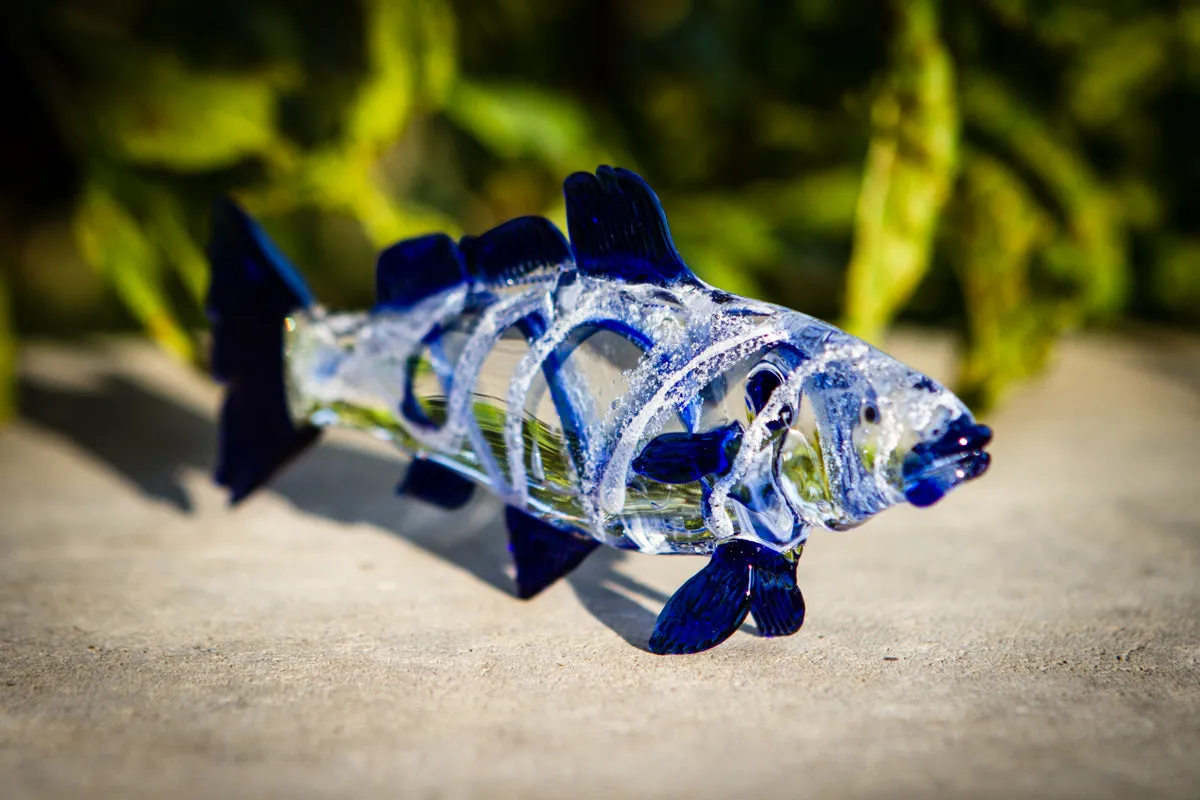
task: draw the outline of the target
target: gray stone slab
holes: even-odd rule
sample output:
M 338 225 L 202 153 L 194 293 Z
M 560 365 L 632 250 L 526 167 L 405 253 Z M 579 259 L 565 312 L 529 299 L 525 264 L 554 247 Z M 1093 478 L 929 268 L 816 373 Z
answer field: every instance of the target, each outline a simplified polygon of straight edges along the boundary
M 768 641 L 743 630 L 718 649 L 693 657 L 656 657 L 642 649 L 661 603 L 702 561 L 601 551 L 568 580 L 530 603 L 513 598 L 498 504 L 486 499 L 450 514 L 392 496 L 404 463 L 384 446 L 353 435 L 331 436 L 262 494 L 232 511 L 210 482 L 217 390 L 143 345 L 119 341 L 26 349 L 22 385 L 25 418 L 0 432 L 0 795 L 7 797 L 607 797 L 1200 797 L 1200 342 L 1162 336 L 1146 339 L 1091 338 L 1069 343 L 1048 379 L 1021 392 L 995 419 L 994 467 L 988 475 L 930 510 L 898 509 L 851 533 L 814 535 L 799 568 L 810 617 L 798 636 Z M 891 349 L 918 366 L 945 376 L 948 350 L 910 335 Z

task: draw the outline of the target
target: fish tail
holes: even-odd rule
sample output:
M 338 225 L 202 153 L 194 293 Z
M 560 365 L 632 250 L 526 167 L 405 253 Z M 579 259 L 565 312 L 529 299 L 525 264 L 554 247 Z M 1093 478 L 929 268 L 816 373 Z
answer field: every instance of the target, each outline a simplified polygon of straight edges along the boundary
M 289 412 L 284 374 L 284 330 L 286 318 L 298 309 L 310 306 L 315 302 L 303 280 L 257 223 L 233 201 L 223 198 L 214 203 L 208 255 L 212 278 L 205 306 L 212 328 L 211 364 L 214 377 L 227 387 L 220 415 L 219 449 L 215 481 L 230 490 L 230 502 L 236 504 L 264 484 L 287 462 L 315 441 L 319 431 L 310 425 L 295 425 Z

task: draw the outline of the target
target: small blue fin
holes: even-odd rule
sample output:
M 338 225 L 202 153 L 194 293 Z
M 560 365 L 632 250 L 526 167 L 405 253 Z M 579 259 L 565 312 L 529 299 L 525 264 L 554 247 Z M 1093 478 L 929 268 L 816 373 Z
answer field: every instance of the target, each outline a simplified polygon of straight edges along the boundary
M 600 166 L 595 175 L 582 172 L 569 176 L 564 184 L 569 235 L 578 269 L 583 273 L 616 278 L 626 281 L 664 285 L 680 282 L 698 282 L 675 249 L 664 212 L 655 194 L 641 177 L 625 169 Z
M 445 234 L 433 234 L 397 242 L 385 250 L 378 257 L 376 268 L 376 289 L 378 306 L 402 310 L 410 307 L 421 300 L 465 282 L 467 277 L 461 252 L 453 240 Z
M 651 439 L 632 463 L 632 468 L 635 473 L 663 483 L 676 484 L 692 483 L 709 474 L 721 474 L 727 470 L 740 444 L 742 432 L 740 425 L 735 422 L 703 433 L 667 433 Z
M 451 469 L 440 464 L 424 458 L 414 458 L 404 479 L 397 487 L 397 494 L 408 495 L 448 510 L 460 508 L 470 500 L 475 486 L 473 482 Z
M 506 506 L 506 520 L 510 541 L 509 547 L 515 561 L 517 593 L 521 599 L 531 598 L 577 567 L 600 544 L 594 540 L 556 527 L 512 506 Z
M 649 643 L 649 651 L 659 654 L 692 654 L 712 648 L 732 635 L 745 619 L 751 607 L 752 563 L 758 556 L 762 546 L 743 540 L 734 540 L 717 546 L 708 565 L 685 583 L 671 596 L 659 616 Z
M 751 611 L 761 635 L 767 637 L 787 636 L 796 633 L 803 625 L 805 613 L 804 599 L 796 581 L 797 560 L 763 547 L 763 552 L 752 562 L 753 570 L 751 593 Z
M 220 417 L 220 437 L 215 482 L 230 489 L 231 502 L 237 503 L 266 482 L 283 465 L 317 439 L 318 428 L 294 425 L 289 413 L 284 380 L 284 320 L 293 310 L 313 304 L 313 297 L 301 278 L 253 219 L 231 200 L 222 198 L 212 206 L 211 236 L 207 251 L 212 277 L 206 301 L 206 311 L 212 327 L 212 369 L 215 378 L 228 386 Z
M 573 259 L 572 251 L 560 230 L 549 220 L 538 216 L 526 216 L 510 220 L 476 237 L 464 237 L 459 244 L 465 259 L 467 273 L 473 282 L 489 285 L 502 284 L 509 280 L 515 280 L 538 269 L 560 265 Z

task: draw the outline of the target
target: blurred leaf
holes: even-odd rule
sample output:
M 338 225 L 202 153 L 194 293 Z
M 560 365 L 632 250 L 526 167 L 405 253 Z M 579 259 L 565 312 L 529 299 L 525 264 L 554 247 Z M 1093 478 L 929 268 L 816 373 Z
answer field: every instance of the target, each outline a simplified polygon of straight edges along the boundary
M 986 401 L 1036 368 L 1055 333 L 1126 310 L 1161 319 L 1196 323 L 1196 186 L 1200 178 L 1194 143 L 1200 83 L 1200 12 L 1195 3 L 1075 3 L 1068 0 L 890 1 L 893 5 L 808 0 L 787 4 L 622 1 L 612 7 L 544 0 L 356 0 L 342 5 L 223 0 L 150 3 L 139 0 L 12 0 L 4 9 L 9 48 L 0 57 L 15 87 L 3 154 L 19 195 L 8 207 L 61 216 L 79 205 L 76 239 L 124 305 L 177 353 L 191 347 L 174 314 L 194 319 L 207 282 L 198 217 L 214 193 L 233 192 L 277 227 L 331 303 L 369 301 L 371 249 L 432 230 L 472 231 L 538 208 L 566 226 L 558 182 L 573 171 L 608 162 L 641 171 L 662 194 L 683 255 L 704 278 L 723 288 L 836 316 L 872 339 L 904 308 L 929 321 L 963 320 L 970 334 L 962 368 L 965 389 Z M 62 235 L 21 222 L 11 305 L 20 324 L 50 330 L 120 322 L 108 294 L 79 280 Z M 942 209 L 955 174 L 960 112 L 970 152 L 955 208 Z M 935 227 L 948 271 L 929 275 L 921 298 L 911 297 L 927 268 Z M 81 206 L 75 201 L 84 178 L 94 181 Z
M 981 410 L 993 407 L 1006 387 L 1043 369 L 1055 337 L 1065 325 L 1060 309 L 1049 300 L 1037 298 L 1029 279 L 1033 252 L 1053 234 L 1053 224 L 1019 179 L 997 160 L 972 151 L 966 157 L 959 188 L 947 217 L 949 254 L 961 284 L 968 314 L 966 344 L 961 356 L 958 391 L 968 404 Z
M 413 204 L 399 204 L 374 182 L 363 186 L 361 191 L 357 192 L 347 208 L 360 222 L 372 243 L 381 249 L 403 239 L 438 231 L 456 236 L 461 234 L 460 226 L 450 217 L 434 209 L 426 208 Z
M 151 214 L 147 233 L 165 256 L 168 264 L 173 267 L 198 308 L 202 307 L 209 283 L 209 269 L 206 257 L 198 244 L 186 227 L 182 208 L 175 196 L 164 192 L 156 192 L 151 205 Z
M 278 213 L 309 205 L 331 212 L 348 213 L 360 222 L 372 243 L 382 248 L 400 239 L 439 230 L 454 230 L 456 225 L 446 214 L 395 199 L 376 174 L 379 156 L 400 137 L 413 117 L 419 88 L 425 100 L 435 105 L 443 101 L 456 77 L 453 18 L 444 4 L 430 0 L 366 0 L 367 75 L 348 108 L 344 134 L 340 139 L 306 153 L 299 153 L 277 174 L 275 182 L 252 194 L 256 209 Z
M 549 91 L 522 84 L 483 84 L 462 79 L 448 97 L 446 112 L 450 119 L 502 158 L 510 160 L 524 157 L 535 158 L 563 175 L 581 168 L 592 168 L 604 160 L 603 150 L 596 140 L 586 115 L 572 100 Z
M 1065 241 L 1059 242 L 1049 263 L 1061 279 L 1075 286 L 1081 317 L 1109 317 L 1122 307 L 1128 292 L 1128 277 L 1122 227 L 1110 198 L 1076 148 L 1065 144 L 996 81 L 977 76 L 969 82 L 963 95 L 964 113 L 970 121 L 1003 145 L 1006 152 L 1041 182 L 1056 204 L 1056 210 L 1063 218 L 1067 236 Z
M 779 256 L 779 245 L 771 224 L 758 211 L 735 195 L 698 195 L 676 200 L 670 197 L 671 225 L 677 237 L 717 246 L 730 257 L 743 262 L 769 262 Z
M 664 199 L 669 209 L 671 229 L 684 259 L 702 279 L 727 291 L 747 296 L 761 296 L 760 285 L 754 273 L 778 260 L 781 246 L 770 223 L 751 206 L 735 196 L 705 195 Z
M 1174 26 L 1179 36 L 1180 46 L 1177 51 L 1182 49 L 1182 57 L 1181 62 L 1178 66 L 1187 79 L 1193 83 L 1200 82 L 1200 3 L 1189 3 L 1181 6 L 1178 10 L 1178 15 Z
M 1155 298 L 1160 305 L 1177 319 L 1200 323 L 1200 238 L 1188 238 L 1178 237 L 1162 242 L 1155 265 L 1152 285 Z
M 1163 68 L 1170 57 L 1172 30 L 1165 20 L 1157 16 L 1149 16 L 1132 24 L 1122 25 L 1087 43 L 1082 56 L 1069 75 L 1069 101 L 1075 117 L 1089 126 L 1097 127 L 1109 125 L 1152 97 L 1155 85 L 1163 75 Z
M 88 101 L 95 116 L 95 129 L 111 155 L 142 164 L 157 165 L 183 170 L 202 170 L 230 165 L 244 158 L 269 152 L 275 141 L 275 96 L 278 86 L 291 80 L 286 72 L 215 73 L 186 69 L 173 55 L 152 53 L 131 45 L 120 57 L 124 60 Z
M 143 233 L 136 220 L 104 189 L 93 182 L 86 190 L 74 220 L 74 231 L 78 247 L 85 260 L 107 278 L 127 307 L 144 326 L 152 337 L 169 352 L 185 361 L 194 361 L 196 355 L 193 341 L 179 324 L 170 306 L 163 283 L 163 265 L 158 253 Z
M 428 106 L 436 110 L 444 105 L 458 77 L 458 62 L 456 46 L 457 32 L 453 11 L 449 3 L 438 0 L 417 0 L 420 36 L 417 47 L 419 55 L 418 61 L 420 65 L 422 96 Z
M 416 66 L 414 55 L 414 2 L 402 0 L 365 0 L 368 73 L 348 114 L 346 139 L 355 147 L 378 149 L 393 141 L 399 134 L 408 120 L 414 103 Z
M 954 98 L 953 67 L 937 33 L 937 18 L 932 0 L 895 0 L 898 21 L 891 72 L 872 109 L 873 133 L 856 211 L 854 245 L 847 276 L 845 326 L 850 332 L 877 343 L 885 329 L 916 288 L 928 265 L 938 216 L 948 195 L 957 160 L 958 121 Z
M 766 146 L 817 154 L 829 151 L 833 138 L 842 135 L 836 123 L 840 120 L 829 114 L 787 103 L 774 102 L 765 104 L 759 111 L 760 116 L 756 130 L 761 143 Z
M 784 182 L 764 182 L 753 185 L 743 192 L 739 200 L 749 205 L 780 229 L 825 234 L 840 235 L 850 232 L 854 223 L 855 211 L 862 184 L 862 173 L 857 164 L 821 170 L 813 170 Z

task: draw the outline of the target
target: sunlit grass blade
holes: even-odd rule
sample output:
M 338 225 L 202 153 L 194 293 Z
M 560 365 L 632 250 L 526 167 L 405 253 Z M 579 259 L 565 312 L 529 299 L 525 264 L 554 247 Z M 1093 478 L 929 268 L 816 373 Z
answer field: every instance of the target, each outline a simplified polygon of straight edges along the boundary
M 1010 385 L 1041 370 L 1063 325 L 1061 308 L 1034 293 L 1030 281 L 1031 259 L 1053 234 L 1053 223 L 1014 174 L 995 159 L 971 150 L 965 157 L 962 177 L 952 208 L 947 217 L 949 255 L 959 279 L 967 309 L 965 346 L 961 352 L 957 392 L 978 412 L 994 406 Z
M 847 275 L 844 316 L 846 329 L 868 340 L 878 342 L 896 313 L 903 307 L 927 270 L 939 215 L 949 193 L 957 161 L 958 128 L 953 65 L 939 37 L 935 4 L 930 0 L 896 0 L 898 21 L 891 69 L 872 107 L 873 131 L 855 215 L 854 244 Z
M 78 247 L 86 262 L 99 271 L 112 286 L 129 311 L 140 321 L 154 340 L 170 353 L 187 362 L 194 362 L 196 355 L 195 343 L 179 323 L 171 306 L 164 285 L 163 265 L 160 255 L 137 222 L 107 191 L 93 183 L 85 192 L 74 219 L 74 231 Z

